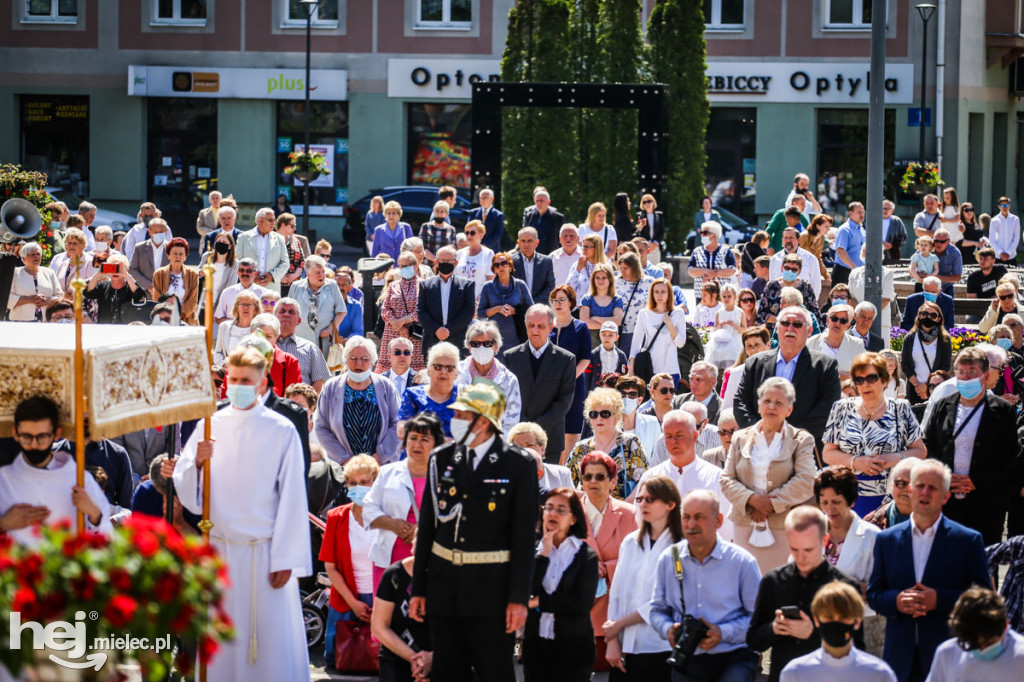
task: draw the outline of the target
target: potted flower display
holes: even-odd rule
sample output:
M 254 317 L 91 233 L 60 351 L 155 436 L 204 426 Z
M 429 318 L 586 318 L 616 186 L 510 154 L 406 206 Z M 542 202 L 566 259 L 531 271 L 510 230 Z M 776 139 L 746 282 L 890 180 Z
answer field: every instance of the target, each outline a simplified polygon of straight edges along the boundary
M 289 154 L 289 165 L 285 167 L 284 173 L 293 176 L 307 185 L 315 180 L 321 175 L 329 175 L 330 171 L 324 154 L 314 151 L 296 151 Z
M 932 162 L 927 162 L 923 164 L 912 162 L 907 165 L 899 185 L 903 191 L 920 196 L 929 190 L 945 184 L 939 175 L 938 165 Z
M 54 200 L 44 189 L 47 183 L 47 176 L 41 172 L 25 170 L 19 165 L 5 164 L 0 167 L 0 205 L 10 199 L 16 198 L 28 201 L 40 212 L 42 228 L 31 240 L 38 242 L 42 248 L 42 265 L 47 266 L 55 254 L 55 234 L 50 226 L 52 218 L 50 212 L 45 207 Z

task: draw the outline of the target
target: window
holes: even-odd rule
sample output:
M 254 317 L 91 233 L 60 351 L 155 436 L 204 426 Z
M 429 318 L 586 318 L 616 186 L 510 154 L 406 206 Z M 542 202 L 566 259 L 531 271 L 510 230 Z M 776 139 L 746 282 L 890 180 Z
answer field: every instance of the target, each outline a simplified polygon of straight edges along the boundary
M 471 106 L 467 104 L 416 103 L 408 105 L 408 176 L 410 184 L 449 185 L 461 188 L 467 188 L 471 185 L 470 148 L 472 133 Z
M 339 0 L 319 0 L 312 11 L 312 26 L 337 27 L 339 16 Z M 307 17 L 309 13 L 308 6 L 297 0 L 287 0 L 286 9 L 285 26 L 293 27 L 306 25 Z
M 868 109 L 817 109 L 817 137 L 818 169 L 816 194 L 824 212 L 845 215 L 848 203 L 852 201 L 863 201 L 867 193 L 867 161 Z M 894 162 L 896 110 L 886 108 L 884 124 L 884 168 L 892 168 Z M 892 192 L 886 187 L 886 196 L 893 196 Z
M 89 196 L 89 115 L 90 99 L 86 96 L 21 95 L 20 100 L 20 136 L 21 162 L 24 166 L 46 173 L 49 185 L 83 196 Z
M 156 11 L 154 16 L 153 23 L 166 24 L 205 25 L 207 18 L 207 0 L 156 0 Z
M 76 23 L 78 15 L 78 0 L 25 0 L 26 9 L 23 21 L 32 22 Z
M 740 30 L 744 28 L 744 8 L 745 0 L 703 0 L 703 11 L 707 30 Z
M 826 28 L 842 28 L 847 29 L 870 30 L 873 0 L 825 0 L 827 14 L 825 24 Z
M 322 175 L 310 183 L 310 215 L 344 215 L 344 205 L 348 203 L 349 127 L 348 102 L 312 101 L 311 106 L 310 149 L 325 155 L 330 174 Z M 277 120 L 275 196 L 284 195 L 297 215 L 301 215 L 305 188 L 302 182 L 284 173 L 284 168 L 288 165 L 290 152 L 304 150 L 304 101 L 281 101 L 277 103 Z
M 472 0 L 417 0 L 418 5 L 417 28 L 470 28 L 472 21 Z

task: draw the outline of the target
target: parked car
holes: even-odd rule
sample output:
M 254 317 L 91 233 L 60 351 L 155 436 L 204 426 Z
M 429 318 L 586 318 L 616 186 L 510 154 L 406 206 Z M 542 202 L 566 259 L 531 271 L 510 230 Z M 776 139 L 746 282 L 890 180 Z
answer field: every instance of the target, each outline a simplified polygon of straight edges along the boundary
M 434 205 L 438 200 L 438 186 L 393 186 L 373 190 L 357 201 L 349 204 L 346 210 L 346 223 L 343 229 L 343 240 L 348 244 L 354 246 L 365 246 L 365 231 L 364 224 L 365 216 L 369 209 L 371 199 L 375 196 L 381 196 L 385 203 L 394 200 L 402 206 L 403 212 L 401 220 L 408 223 L 418 232 L 420 225 L 430 219 Z M 457 228 L 463 227 L 468 220 L 468 212 L 472 208 L 468 191 L 460 189 L 456 199 L 456 204 L 450 211 L 449 222 Z
M 723 229 L 722 242 L 731 245 L 749 241 L 758 228 L 743 218 L 723 208 L 715 206 L 714 210 L 720 213 L 722 218 L 721 222 Z M 686 246 L 688 252 L 692 252 L 698 242 L 699 238 L 695 230 L 691 230 L 687 237 Z
M 93 224 L 97 226 L 104 225 L 110 226 L 114 232 L 119 230 L 126 231 L 130 230 L 138 221 L 136 216 L 103 209 L 102 206 L 98 206 L 96 217 Z M 55 199 L 63 202 L 67 205 L 71 213 L 76 213 L 83 200 L 65 189 L 54 187 L 45 187 L 45 191 Z

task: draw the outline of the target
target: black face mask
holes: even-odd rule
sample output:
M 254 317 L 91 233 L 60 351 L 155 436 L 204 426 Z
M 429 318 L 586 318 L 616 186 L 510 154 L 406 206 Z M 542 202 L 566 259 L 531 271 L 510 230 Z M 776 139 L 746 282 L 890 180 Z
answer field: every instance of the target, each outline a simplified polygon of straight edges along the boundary
M 823 642 L 832 647 L 837 648 L 843 647 L 851 641 L 855 628 L 855 624 L 848 624 L 838 621 L 820 623 L 818 630 L 820 636 Z
M 444 224 L 445 220 L 445 218 L 441 217 L 434 217 L 433 221 L 437 224 L 442 225 L 440 224 Z
M 925 329 L 930 329 L 936 326 L 937 322 L 930 318 L 919 318 L 918 323 L 919 326 Z
M 226 255 L 230 249 L 230 245 L 226 243 L 222 242 L 215 243 L 215 251 L 219 254 Z
M 34 466 L 40 466 L 51 454 L 50 448 L 45 449 L 23 449 L 22 451 L 27 461 Z
M 438 272 L 443 275 L 449 275 L 453 273 L 456 267 L 454 263 L 446 262 L 438 262 L 437 265 Z

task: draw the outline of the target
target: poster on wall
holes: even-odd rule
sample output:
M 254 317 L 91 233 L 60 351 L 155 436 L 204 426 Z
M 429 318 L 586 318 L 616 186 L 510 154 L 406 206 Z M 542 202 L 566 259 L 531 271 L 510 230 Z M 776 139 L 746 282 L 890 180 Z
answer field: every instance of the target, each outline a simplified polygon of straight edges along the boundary
M 471 175 L 470 162 L 471 118 L 470 104 L 443 104 L 425 103 L 409 105 L 409 183 L 414 184 L 449 185 L 461 188 L 469 188 Z
M 323 154 L 329 174 L 322 174 L 310 183 L 309 187 L 323 187 L 332 188 L 334 185 L 334 148 L 330 145 L 323 145 L 311 144 L 310 147 L 311 152 Z M 300 152 L 305 150 L 305 144 L 295 144 L 292 152 Z M 304 186 L 304 184 L 295 177 L 293 181 L 295 186 Z

